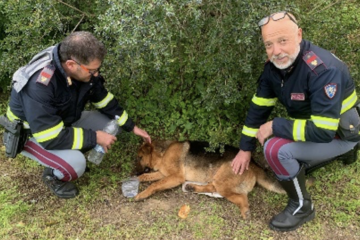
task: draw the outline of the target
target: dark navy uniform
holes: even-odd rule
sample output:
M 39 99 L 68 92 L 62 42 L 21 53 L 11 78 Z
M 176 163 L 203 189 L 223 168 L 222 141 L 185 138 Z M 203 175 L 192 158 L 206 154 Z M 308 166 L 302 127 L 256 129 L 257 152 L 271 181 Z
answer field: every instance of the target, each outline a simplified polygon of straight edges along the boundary
M 102 76 L 92 77 L 90 82 L 82 82 L 69 78 L 62 67 L 58 54 L 59 44 L 48 48 L 34 56 L 28 65 L 22 67 L 16 71 L 13 77 L 13 86 L 8 109 L 6 114 L 9 120 L 20 119 L 24 121 L 24 127 L 30 129 L 32 136 L 26 143 L 21 154 L 34 160 L 54 170 L 53 174 L 62 181 L 69 181 L 79 178 L 86 170 L 86 160 L 83 153 L 96 146 L 96 130 L 101 130 L 111 118 L 115 120 L 115 116 L 119 116 L 118 123 L 125 131 L 132 131 L 135 125 L 126 112 L 118 103 L 113 94 L 107 91 L 104 86 L 104 80 Z M 99 111 L 84 111 L 85 105 L 90 102 Z
M 290 119 L 280 118 L 273 119 L 273 134 L 278 137 L 295 141 L 307 141 L 321 143 L 331 142 L 335 136 L 339 123 L 340 115 L 354 106 L 357 100 L 354 83 L 345 64 L 335 56 L 328 51 L 314 45 L 308 41 L 303 40 L 301 43 L 301 49 L 299 54 L 292 66 L 285 70 L 279 70 L 270 62 L 266 62 L 264 70 L 258 81 L 259 85 L 257 91 L 252 100 L 242 133 L 240 145 L 240 149 L 247 151 L 251 151 L 255 149 L 255 135 L 260 126 L 266 122 L 277 100 L 284 105 Z
M 53 59 L 45 68 L 39 70 L 32 75 L 24 87 L 18 92 L 13 88 L 7 113 L 7 115 L 10 120 L 18 118 L 22 119 L 30 129 L 33 136 L 45 149 L 70 149 L 87 150 L 93 148 L 96 144 L 96 134 L 94 130 L 72 127 L 73 123 L 79 120 L 86 104 L 90 102 L 102 113 L 106 115 L 109 119 L 114 119 L 115 115 L 119 115 L 119 124 L 125 131 L 132 131 L 134 127 L 134 123 L 128 116 L 125 110 L 119 106 L 118 102 L 111 93 L 104 88 L 104 80 L 102 76 L 94 77 L 88 82 L 82 82 L 68 78 L 61 65 L 58 54 L 58 45 L 52 49 Z
M 341 115 L 356 105 L 358 98 L 356 94 L 354 84 L 346 65 L 330 52 L 312 44 L 308 41 L 303 40 L 300 45 L 300 52 L 295 61 L 288 69 L 282 70 L 277 68 L 269 60 L 265 65 L 264 70 L 259 79 L 257 91 L 252 100 L 242 133 L 240 144 L 240 150 L 251 151 L 256 147 L 256 134 L 260 126 L 266 122 L 277 101 L 284 105 L 288 114 L 288 118 L 277 117 L 273 119 L 273 137 L 266 141 L 264 145 L 264 156 L 268 163 L 279 179 L 288 179 L 296 175 L 300 168 L 300 161 L 308 167 L 319 165 L 328 160 L 351 150 L 359 139 L 360 135 L 356 134 L 353 142 L 346 139 L 338 139 L 336 135 L 339 125 Z

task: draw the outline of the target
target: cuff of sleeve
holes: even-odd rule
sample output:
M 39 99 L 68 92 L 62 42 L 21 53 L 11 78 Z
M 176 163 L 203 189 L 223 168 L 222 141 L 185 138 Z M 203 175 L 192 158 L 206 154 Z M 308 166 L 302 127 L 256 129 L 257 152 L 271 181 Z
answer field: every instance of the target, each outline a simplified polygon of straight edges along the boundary
M 84 144 L 82 149 L 80 150 L 83 152 L 85 152 L 95 147 L 97 143 L 96 140 L 96 132 L 92 130 L 86 130 L 86 132 L 84 136 Z M 85 129 L 84 130 L 85 132 Z
M 122 130 L 123 129 L 128 132 L 134 131 L 133 130 L 135 126 L 135 123 L 133 122 L 131 118 L 128 118 L 128 119 L 124 125 L 122 126 Z
M 242 135 L 241 138 L 239 146 L 240 149 L 244 151 L 251 151 L 255 150 L 256 146 L 256 139 L 254 138 L 249 137 L 244 135 Z

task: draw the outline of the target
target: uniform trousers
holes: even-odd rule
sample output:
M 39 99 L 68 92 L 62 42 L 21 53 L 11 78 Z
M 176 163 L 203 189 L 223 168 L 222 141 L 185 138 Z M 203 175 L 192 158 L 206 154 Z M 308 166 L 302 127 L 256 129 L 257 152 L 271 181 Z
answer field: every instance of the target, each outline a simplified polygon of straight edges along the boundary
M 264 148 L 264 152 L 265 158 L 271 168 L 279 179 L 291 179 L 296 176 L 300 168 L 300 166 L 304 164 L 306 168 L 312 167 L 327 161 L 345 153 L 354 148 L 357 143 L 338 139 L 334 139 L 328 143 L 302 142 L 294 142 L 294 141 L 277 137 L 273 137 L 266 141 Z
M 23 150 L 21 154 L 34 160 L 46 167 L 52 168 L 54 174 L 59 180 L 66 181 L 71 181 L 76 179 L 80 177 L 84 174 L 86 167 L 86 159 L 83 153 L 79 150 L 46 150 L 32 137 L 26 142 Z M 91 129 L 95 131 L 103 129 L 110 119 L 106 116 L 97 111 L 83 111 L 80 119 L 76 122 L 71 125 L 74 127 L 79 127 L 87 129 Z

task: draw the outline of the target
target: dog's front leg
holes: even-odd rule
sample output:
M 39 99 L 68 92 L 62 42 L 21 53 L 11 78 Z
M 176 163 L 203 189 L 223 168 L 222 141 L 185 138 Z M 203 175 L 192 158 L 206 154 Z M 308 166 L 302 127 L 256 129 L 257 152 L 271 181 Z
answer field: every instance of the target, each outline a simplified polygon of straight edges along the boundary
M 146 198 L 150 196 L 156 192 L 168 189 L 174 188 L 174 187 L 178 186 L 185 181 L 184 177 L 180 177 L 168 176 L 159 181 L 151 184 L 149 187 L 140 193 L 135 197 L 135 201 L 141 200 Z
M 161 172 L 157 171 L 158 172 L 145 173 L 139 176 L 138 177 L 139 181 L 141 182 L 145 182 L 156 181 L 161 179 L 165 177 L 164 176 Z

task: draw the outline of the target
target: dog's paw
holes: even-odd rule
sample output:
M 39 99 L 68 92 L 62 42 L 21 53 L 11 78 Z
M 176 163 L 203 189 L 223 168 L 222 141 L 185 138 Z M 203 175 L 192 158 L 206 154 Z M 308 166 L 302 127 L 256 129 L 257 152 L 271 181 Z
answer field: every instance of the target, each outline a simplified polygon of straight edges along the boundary
M 194 192 L 195 191 L 195 187 L 191 184 L 187 184 L 186 186 L 185 184 L 185 190 L 189 192 Z
M 134 201 L 140 201 L 145 199 L 149 196 L 148 195 L 147 193 L 143 191 L 144 192 L 141 192 L 137 195 L 135 196 Z
M 242 214 L 243 219 L 246 220 L 250 220 L 251 218 L 250 210 L 248 210 L 243 213 Z
M 137 195 L 136 197 L 135 195 L 134 201 L 139 201 L 143 199 L 144 198 L 139 197 L 139 195 Z

